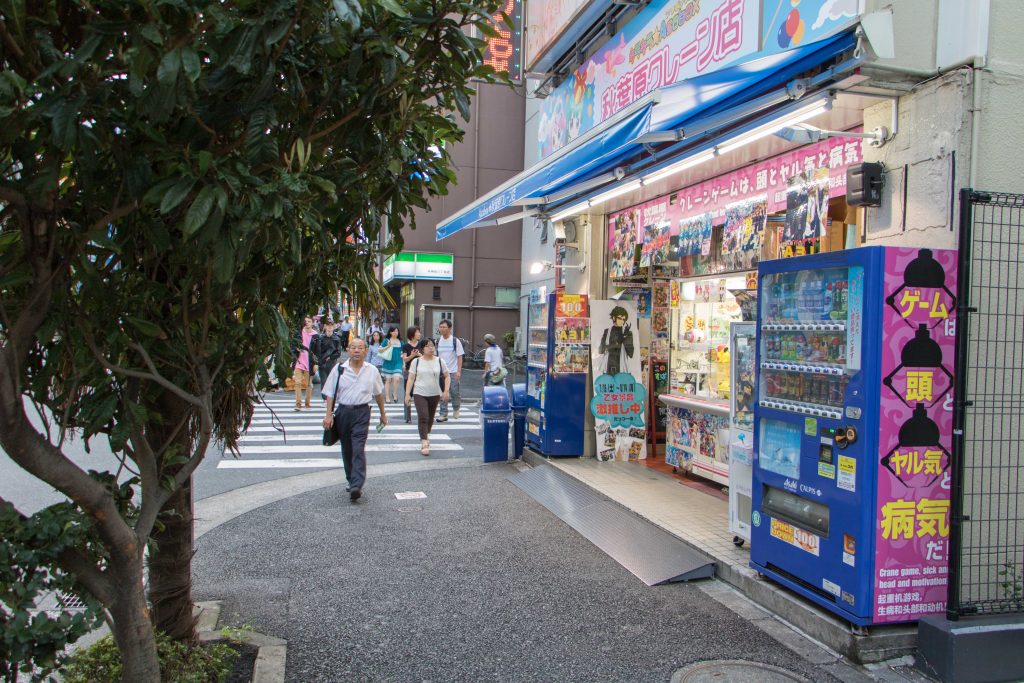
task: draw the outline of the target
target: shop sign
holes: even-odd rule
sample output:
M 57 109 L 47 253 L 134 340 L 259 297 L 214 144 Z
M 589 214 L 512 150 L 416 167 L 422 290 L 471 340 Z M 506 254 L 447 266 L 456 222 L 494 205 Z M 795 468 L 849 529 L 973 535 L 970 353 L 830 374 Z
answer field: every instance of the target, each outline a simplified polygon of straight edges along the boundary
M 537 60 L 546 53 L 556 39 L 573 24 L 574 20 L 580 15 L 583 9 L 590 5 L 592 0 L 530 0 L 527 4 L 527 26 L 525 34 L 525 63 L 529 69 L 533 69 Z
M 880 445 L 877 490 L 873 619 L 877 622 L 913 621 L 927 614 L 941 613 L 946 607 L 950 542 L 950 453 L 952 448 L 957 258 L 957 252 L 891 248 L 886 250 L 882 331 L 882 368 L 883 384 L 880 411 Z M 907 273 L 929 273 L 924 282 L 919 276 L 908 284 Z M 941 352 L 926 358 L 915 351 L 923 348 Z M 853 468 L 840 460 L 840 473 Z
M 522 81 L 523 75 L 522 62 L 523 4 L 522 0 L 505 0 L 501 7 L 491 17 L 491 25 L 498 35 L 485 37 L 486 45 L 483 55 L 483 62 L 499 72 L 506 72 L 512 81 L 518 83 Z M 511 28 L 504 20 L 503 13 L 508 16 L 512 24 Z
M 796 5 L 782 0 L 660 0 L 649 4 L 546 98 L 542 108 L 537 140 L 539 157 L 544 158 L 657 88 L 716 71 L 740 61 L 778 53 L 831 35 L 851 23 L 860 12 L 862 0 L 804 0 Z
M 828 185 L 821 194 L 825 197 L 846 195 L 846 168 L 863 161 L 861 142 L 858 138 L 834 137 L 815 143 L 609 215 L 609 267 L 612 278 L 633 275 L 636 245 L 643 244 L 649 223 L 669 222 L 671 234 L 680 236 L 680 255 L 709 254 L 711 242 L 711 225 L 725 222 L 730 209 L 741 203 L 755 207 L 757 211 L 744 209 L 744 216 L 786 211 L 790 192 L 790 177 L 809 175 Z M 742 230 L 738 229 L 734 241 L 741 252 L 745 243 Z
M 385 259 L 383 270 L 383 282 L 387 284 L 394 279 L 433 280 L 450 281 L 454 279 L 454 258 L 452 254 L 408 252 L 402 252 Z

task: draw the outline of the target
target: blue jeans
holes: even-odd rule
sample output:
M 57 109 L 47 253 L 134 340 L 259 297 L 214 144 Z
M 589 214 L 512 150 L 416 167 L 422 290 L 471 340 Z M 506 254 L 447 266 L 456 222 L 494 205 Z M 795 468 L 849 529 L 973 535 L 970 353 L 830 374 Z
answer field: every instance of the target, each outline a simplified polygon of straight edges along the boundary
M 353 406 L 341 405 L 335 409 L 335 420 L 340 438 L 341 451 L 346 477 L 350 490 L 361 490 L 366 480 L 367 463 L 365 452 L 365 447 L 368 435 L 371 412 L 369 405 L 357 405 Z

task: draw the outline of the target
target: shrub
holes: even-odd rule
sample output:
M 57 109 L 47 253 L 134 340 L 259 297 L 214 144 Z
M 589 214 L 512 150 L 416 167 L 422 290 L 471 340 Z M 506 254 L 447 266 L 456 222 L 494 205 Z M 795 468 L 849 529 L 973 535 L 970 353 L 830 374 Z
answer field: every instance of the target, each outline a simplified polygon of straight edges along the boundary
M 236 651 L 227 643 L 211 643 L 194 646 L 172 640 L 162 633 L 157 633 L 156 640 L 162 680 L 166 683 L 221 683 L 230 671 L 237 655 Z M 106 636 L 89 647 L 73 654 L 62 676 L 65 683 L 91 683 L 120 680 L 122 671 L 120 654 L 112 637 Z

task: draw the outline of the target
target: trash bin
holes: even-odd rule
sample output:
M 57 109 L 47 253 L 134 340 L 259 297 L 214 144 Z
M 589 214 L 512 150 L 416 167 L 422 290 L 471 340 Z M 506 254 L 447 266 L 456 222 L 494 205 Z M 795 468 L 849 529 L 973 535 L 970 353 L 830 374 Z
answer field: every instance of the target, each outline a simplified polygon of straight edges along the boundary
M 508 392 L 503 386 L 484 386 L 480 412 L 481 425 L 483 432 L 483 462 L 503 462 L 508 460 L 508 441 L 509 421 L 511 414 Z
M 512 405 L 513 417 L 514 457 L 519 458 L 523 457 L 525 442 L 525 430 L 527 406 L 526 401 L 526 383 L 517 383 L 512 385 Z

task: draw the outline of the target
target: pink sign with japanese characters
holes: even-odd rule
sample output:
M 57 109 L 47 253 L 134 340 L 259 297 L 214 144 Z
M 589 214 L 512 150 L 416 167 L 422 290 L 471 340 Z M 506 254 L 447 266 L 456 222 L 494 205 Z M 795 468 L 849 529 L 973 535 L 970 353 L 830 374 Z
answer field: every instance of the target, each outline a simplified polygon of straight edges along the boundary
M 862 145 L 859 138 L 835 137 L 786 153 L 672 193 L 676 198 L 675 203 L 670 203 L 670 194 L 611 215 L 609 226 L 618 227 L 618 238 L 621 243 L 624 234 L 642 242 L 647 216 L 671 221 L 671 234 L 679 234 L 680 222 L 710 213 L 714 224 L 722 223 L 728 206 L 761 197 L 765 197 L 768 213 L 787 210 L 787 181 L 791 176 L 818 169 L 828 169 L 829 196 L 841 196 L 846 194 L 846 169 L 862 161 Z M 616 236 L 613 232 L 609 237 L 609 244 L 614 248 Z M 622 227 L 628 223 L 630 228 L 624 233 Z M 859 132 L 859 128 L 850 132 Z
M 950 510 L 950 465 L 952 444 L 957 252 L 891 248 L 886 250 L 882 331 L 882 396 L 880 408 L 880 426 L 873 619 L 876 623 L 913 621 L 927 614 L 941 613 L 945 608 L 947 595 Z

